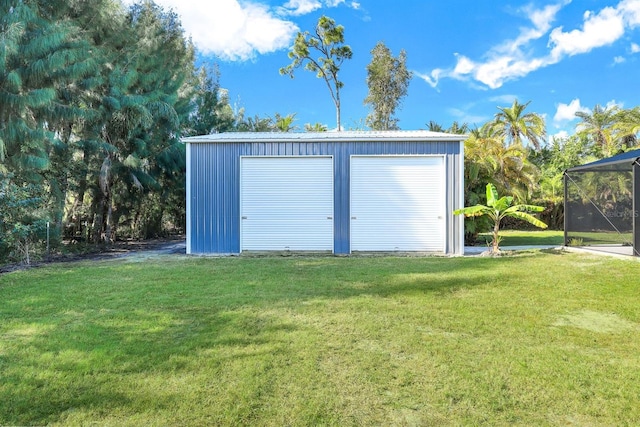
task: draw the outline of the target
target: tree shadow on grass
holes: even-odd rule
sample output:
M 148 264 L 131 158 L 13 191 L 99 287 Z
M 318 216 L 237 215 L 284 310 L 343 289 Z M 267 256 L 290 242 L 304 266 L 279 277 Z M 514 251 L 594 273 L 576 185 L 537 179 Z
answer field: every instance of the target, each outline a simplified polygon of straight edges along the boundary
M 270 359 L 288 347 L 287 337 L 303 332 L 307 326 L 274 314 L 274 307 L 295 312 L 304 302 L 343 300 L 365 296 L 388 298 L 421 294 L 444 296 L 461 289 L 468 289 L 496 282 L 496 275 L 516 269 L 536 253 L 524 253 L 500 258 L 366 258 L 304 257 L 284 259 L 267 259 L 249 262 L 243 259 L 199 260 L 191 265 L 195 280 L 177 285 L 138 282 L 137 287 L 148 287 L 148 291 L 133 296 L 124 288 L 114 288 L 112 298 L 98 298 L 80 307 L 69 295 L 79 291 L 70 284 L 67 298 L 63 295 L 38 296 L 40 310 L 28 310 L 35 295 L 12 298 L 11 305 L 21 324 L 32 325 L 37 332 L 27 337 L 11 336 L 11 329 L 4 329 L 0 366 L 4 383 L 0 387 L 0 424 L 31 425 L 64 422 L 77 414 L 109 420 L 109 413 L 131 415 L 141 412 L 171 411 L 183 397 L 184 388 L 164 386 L 183 374 L 192 375 L 194 371 L 210 377 L 212 384 L 229 365 L 244 359 L 252 361 Z M 144 266 L 138 266 L 128 273 L 138 277 L 144 273 Z M 123 275 L 121 271 L 114 269 L 113 275 Z
M 250 278 L 252 293 L 247 294 L 245 303 L 263 305 L 298 300 L 308 300 L 317 298 L 332 299 L 350 298 L 365 294 L 388 297 L 395 294 L 436 292 L 440 293 L 461 288 L 472 288 L 496 281 L 496 275 L 508 276 L 508 272 L 522 269 L 521 263 L 528 259 L 539 256 L 537 251 L 526 251 L 498 258 L 482 257 L 438 258 L 434 257 L 420 258 L 416 257 L 398 258 L 391 257 L 353 258 L 346 259 L 329 257 L 311 258 L 297 261 L 298 268 L 289 268 L 285 275 L 281 273 L 276 277 L 271 276 L 268 271 L 259 271 Z
M 145 412 L 152 413 L 162 411 L 171 415 L 171 408 L 178 406 L 184 397 L 181 392 L 189 386 L 170 386 L 181 376 L 189 377 L 196 371 L 208 377 L 213 384 L 219 372 L 228 363 L 238 363 L 242 359 L 261 360 L 287 345 L 282 337 L 297 330 L 296 326 L 268 315 L 257 313 L 221 311 L 203 306 L 190 311 L 185 315 L 178 309 L 121 312 L 117 319 L 87 316 L 82 323 L 75 323 L 71 328 L 63 317 L 49 320 L 45 333 L 34 334 L 21 342 L 19 337 L 13 337 L 10 345 L 4 346 L 0 359 L 2 382 L 0 386 L 0 425 L 42 425 L 54 423 L 63 423 L 67 420 L 94 422 L 94 418 L 109 420 L 112 414 L 131 416 Z M 22 320 L 36 325 L 40 319 L 27 316 Z M 157 318 L 162 318 L 161 327 L 148 328 Z

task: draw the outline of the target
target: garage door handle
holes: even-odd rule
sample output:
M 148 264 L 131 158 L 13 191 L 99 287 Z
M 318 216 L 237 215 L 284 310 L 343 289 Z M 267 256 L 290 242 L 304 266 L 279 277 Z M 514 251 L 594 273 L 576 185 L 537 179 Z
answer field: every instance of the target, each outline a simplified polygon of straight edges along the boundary
M 328 219 L 330 220 L 334 218 L 331 216 L 327 216 L 327 220 Z
M 242 216 L 241 218 L 242 220 L 246 220 L 247 218 L 247 216 Z
M 354 216 L 351 217 L 352 220 L 356 220 L 358 218 Z

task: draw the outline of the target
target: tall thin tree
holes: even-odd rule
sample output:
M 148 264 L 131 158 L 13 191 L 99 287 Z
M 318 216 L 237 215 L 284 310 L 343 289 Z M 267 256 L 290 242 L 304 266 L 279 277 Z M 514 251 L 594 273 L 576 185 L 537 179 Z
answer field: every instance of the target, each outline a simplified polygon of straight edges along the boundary
M 371 52 L 373 58 L 367 67 L 367 84 L 369 91 L 363 103 L 370 106 L 372 110 L 367 117 L 366 122 L 369 127 L 375 130 L 387 130 L 398 129 L 398 119 L 393 117 L 396 111 L 400 106 L 402 98 L 406 96 L 412 75 L 406 66 L 406 52 L 402 49 L 398 57 L 394 57 L 390 49 L 382 42 L 378 42 Z
M 294 71 L 303 65 L 306 70 L 316 73 L 317 77 L 325 81 L 336 109 L 337 130 L 341 131 L 341 104 L 340 91 L 344 84 L 339 78 L 339 72 L 344 61 L 352 58 L 352 50 L 348 45 L 344 45 L 344 27 L 336 24 L 334 20 L 326 16 L 320 16 L 313 35 L 308 32 L 298 33 L 294 43 L 288 55 L 292 63 L 280 69 L 280 74 L 294 78 Z M 319 53 L 319 57 L 314 57 L 312 51 Z

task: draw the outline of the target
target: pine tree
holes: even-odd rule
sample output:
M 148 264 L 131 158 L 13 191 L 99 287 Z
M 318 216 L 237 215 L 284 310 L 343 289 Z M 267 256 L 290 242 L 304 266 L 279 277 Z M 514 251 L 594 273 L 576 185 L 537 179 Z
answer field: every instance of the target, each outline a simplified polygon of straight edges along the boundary
M 110 52 L 112 69 L 106 70 L 99 119 L 94 129 L 100 144 L 98 170 L 94 170 L 98 185 L 93 187 L 92 205 L 95 240 L 112 241 L 121 218 L 135 226 L 141 201 L 153 191 L 162 191 L 161 180 L 168 184 L 184 169 L 184 148 L 179 140 L 181 122 L 186 120 L 189 110 L 189 101 L 180 95 L 193 71 L 193 47 L 184 37 L 180 22 L 174 12 L 166 12 L 150 1 L 131 6 L 120 34 L 121 39 L 115 38 Z M 160 222 L 164 207 L 161 202 L 156 208 L 153 217 L 145 216 L 148 222 Z
M 48 210 L 47 216 L 55 218 L 54 235 L 59 234 L 64 206 L 67 174 L 54 166 L 66 164 L 65 159 L 55 160 L 65 152 L 65 140 L 70 140 L 74 120 L 82 115 L 82 110 L 78 105 L 74 105 L 75 93 L 87 90 L 87 82 L 97 67 L 92 58 L 89 46 L 77 33 L 77 29 L 70 20 L 57 20 L 40 7 L 47 2 L 5 1 L 0 4 L 0 97 L 0 170 L 11 176 L 12 185 L 21 190 L 17 195 L 36 188 L 46 188 L 47 197 L 24 197 L 31 201 L 37 200 L 42 206 L 32 207 L 31 211 Z M 13 228 L 24 224 L 16 214 L 11 216 L 15 222 Z
M 58 47 L 63 43 L 65 36 L 61 29 L 42 20 L 37 14 L 36 9 L 23 2 L 11 2 L 5 1 L 0 4 L 0 78 L 0 160 L 3 164 L 3 169 L 17 175 L 17 179 L 38 180 L 38 173 L 47 167 L 46 140 L 52 136 L 47 132 L 43 123 L 38 119 L 51 104 L 55 98 L 55 90 L 50 80 L 54 73 L 52 57 Z
M 221 90 L 219 82 L 219 71 L 216 66 L 212 69 L 202 67 L 194 77 L 193 112 L 189 120 L 188 128 L 186 132 L 187 135 L 204 135 L 219 132 L 225 132 L 233 130 L 235 119 L 225 91 Z
M 397 58 L 393 57 L 391 51 L 383 42 L 379 42 L 372 51 L 372 61 L 367 67 L 367 84 L 370 91 L 364 101 L 365 105 L 370 105 L 372 110 L 366 120 L 368 126 L 375 130 L 385 130 L 398 129 L 398 119 L 393 117 L 403 98 L 407 93 L 412 74 L 406 67 L 406 54 L 403 49 Z
M 99 65 L 96 60 L 98 48 L 95 44 L 87 28 L 96 29 L 96 18 L 104 9 L 112 10 L 113 4 L 112 0 L 85 0 L 81 2 L 70 2 L 66 0 L 40 0 L 39 5 L 40 15 L 45 19 L 64 29 L 67 36 L 64 44 L 58 47 L 55 54 L 62 59 L 57 65 L 58 79 L 51 82 L 56 92 L 55 101 L 41 118 L 46 124 L 47 128 L 54 136 L 51 140 L 47 150 L 50 164 L 44 174 L 49 190 L 49 203 L 54 225 L 52 229 L 57 233 L 62 230 L 66 203 L 70 190 L 75 190 L 77 185 L 75 178 L 81 165 L 77 155 L 83 142 L 78 138 L 78 132 L 82 125 L 96 113 L 91 107 L 91 101 L 99 81 Z

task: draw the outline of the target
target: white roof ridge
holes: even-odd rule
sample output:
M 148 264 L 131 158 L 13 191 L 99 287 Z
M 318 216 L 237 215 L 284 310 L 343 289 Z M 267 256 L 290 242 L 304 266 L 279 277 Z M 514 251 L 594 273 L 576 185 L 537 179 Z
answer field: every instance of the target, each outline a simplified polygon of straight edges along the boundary
M 217 133 L 206 135 L 195 136 L 182 138 L 183 142 L 193 143 L 198 142 L 230 142 L 247 141 L 306 140 L 321 141 L 326 140 L 347 142 L 354 140 L 391 140 L 400 142 L 410 140 L 445 141 L 462 141 L 468 138 L 466 134 L 454 134 L 421 130 L 395 130 L 393 131 L 338 131 L 316 132 L 233 132 Z

